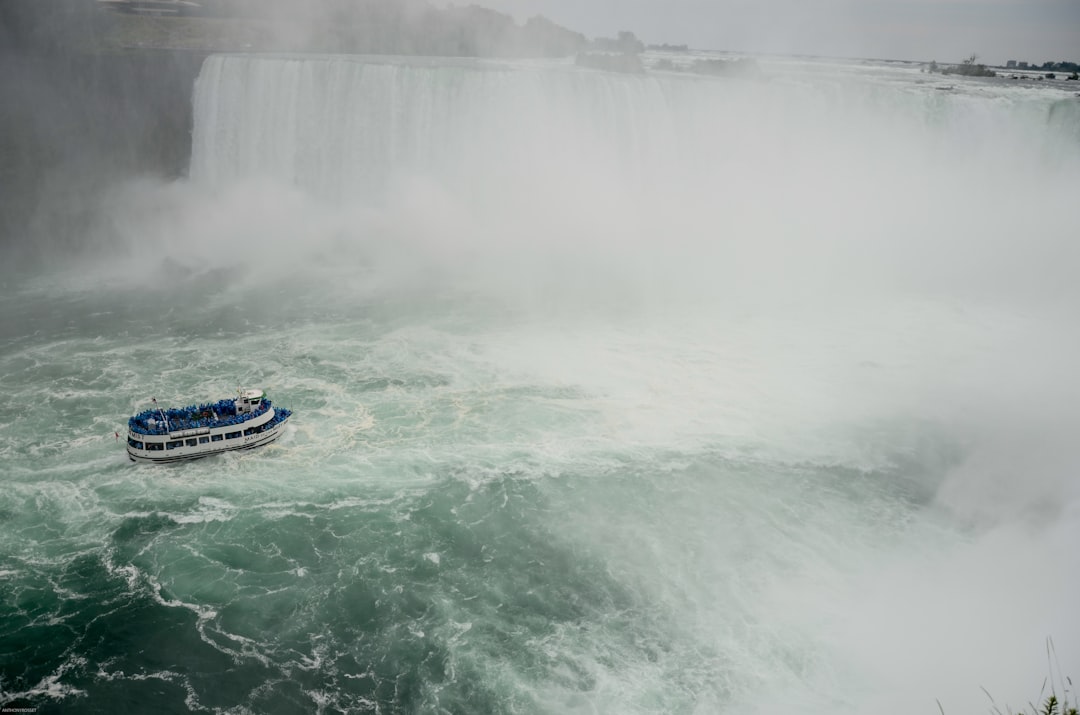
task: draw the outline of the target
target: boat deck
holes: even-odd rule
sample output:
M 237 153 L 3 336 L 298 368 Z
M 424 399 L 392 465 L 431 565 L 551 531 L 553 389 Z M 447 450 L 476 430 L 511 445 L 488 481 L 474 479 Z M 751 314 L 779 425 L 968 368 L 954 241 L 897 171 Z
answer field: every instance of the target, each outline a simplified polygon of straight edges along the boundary
M 271 400 L 265 399 L 251 412 L 239 413 L 233 400 L 225 399 L 217 402 L 192 405 L 181 408 L 156 408 L 144 411 L 130 418 L 128 425 L 131 432 L 146 435 L 165 435 L 171 432 L 207 428 L 215 428 L 239 425 L 263 415 L 272 407 Z M 280 407 L 277 412 L 289 412 Z

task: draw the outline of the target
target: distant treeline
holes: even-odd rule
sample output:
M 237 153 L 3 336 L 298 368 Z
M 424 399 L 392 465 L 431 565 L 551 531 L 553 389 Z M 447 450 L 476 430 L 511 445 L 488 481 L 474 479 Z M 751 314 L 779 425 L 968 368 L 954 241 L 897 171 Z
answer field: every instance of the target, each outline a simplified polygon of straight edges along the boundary
M 996 77 L 997 73 L 990 69 L 984 64 L 977 63 L 977 56 L 973 54 L 959 64 L 953 65 L 940 65 L 935 61 L 930 62 L 926 67 L 927 72 L 947 74 L 958 74 L 968 76 Z M 1008 67 L 1009 71 L 1017 69 L 1065 72 L 1077 73 L 1080 68 L 1079 63 L 1062 61 L 1060 62 L 1046 62 L 1041 65 L 1025 65 L 1019 68 L 1015 67 L 1011 61 Z
M 319 3 L 290 0 L 202 0 L 207 16 L 217 16 L 249 23 L 259 32 L 252 42 L 261 49 L 300 51 L 448 56 L 494 56 L 513 57 L 571 56 L 586 45 L 586 36 L 562 27 L 541 16 L 533 17 L 520 26 L 509 15 L 477 6 L 436 8 L 426 0 L 323 0 Z
M 625 31 L 620 31 L 615 38 L 597 38 L 589 44 L 589 49 L 594 51 L 601 52 L 619 53 L 628 54 L 639 54 L 645 51 L 645 44 L 640 40 L 636 36 L 633 32 Z
M 1041 66 L 1035 67 L 1037 69 L 1064 72 L 1080 72 L 1080 63 L 1060 61 L 1062 62 L 1044 62 Z
M 228 51 L 303 52 L 453 56 L 540 57 L 573 55 L 587 45 L 586 37 L 537 15 L 520 26 L 508 15 L 477 6 L 436 8 L 426 0 L 323 0 L 303 3 L 292 0 L 206 0 L 185 4 L 156 3 L 156 10 L 167 9 L 167 14 L 142 14 L 145 6 L 137 0 L 114 0 L 104 3 L 93 0 L 0 0 L 0 27 L 7 27 L 16 46 L 108 50 L 139 48 Z

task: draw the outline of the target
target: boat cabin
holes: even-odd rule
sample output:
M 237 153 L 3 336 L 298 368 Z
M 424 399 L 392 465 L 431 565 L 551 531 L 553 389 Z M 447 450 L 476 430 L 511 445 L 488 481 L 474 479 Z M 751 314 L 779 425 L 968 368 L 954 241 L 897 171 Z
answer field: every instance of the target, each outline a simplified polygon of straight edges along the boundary
M 264 397 L 263 390 L 249 389 L 241 392 L 239 397 L 235 401 L 236 410 L 238 414 L 248 414 L 258 410 Z

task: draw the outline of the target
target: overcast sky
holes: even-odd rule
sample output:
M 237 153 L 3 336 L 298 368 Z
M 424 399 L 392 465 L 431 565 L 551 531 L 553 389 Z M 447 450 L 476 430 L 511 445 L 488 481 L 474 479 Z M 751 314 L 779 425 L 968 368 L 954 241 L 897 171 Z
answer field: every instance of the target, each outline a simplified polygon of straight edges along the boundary
M 974 53 L 987 64 L 1003 64 L 1010 59 L 1041 63 L 1047 61 L 1080 61 L 1080 0 L 472 0 L 478 4 L 514 15 L 520 21 L 538 13 L 590 37 L 611 35 L 620 30 L 631 30 L 648 43 L 688 44 L 694 48 L 750 52 L 957 62 Z

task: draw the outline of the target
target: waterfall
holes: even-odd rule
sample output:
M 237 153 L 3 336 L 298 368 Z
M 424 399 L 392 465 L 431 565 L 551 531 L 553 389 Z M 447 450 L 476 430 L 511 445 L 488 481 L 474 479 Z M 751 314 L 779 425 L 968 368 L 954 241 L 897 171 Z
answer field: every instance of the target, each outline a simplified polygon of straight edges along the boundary
M 916 69 L 896 70 L 891 85 L 872 77 L 773 76 L 766 81 L 656 73 L 645 76 L 620 75 L 549 64 L 500 64 L 476 61 L 391 60 L 344 56 L 315 57 L 218 55 L 207 59 L 196 86 L 192 178 L 218 184 L 254 176 L 269 177 L 330 199 L 374 199 L 395 175 L 421 172 L 465 193 L 488 197 L 518 183 L 534 189 L 539 178 L 557 184 L 581 175 L 649 190 L 770 170 L 803 172 L 808 167 L 875 172 L 882 161 L 917 170 L 935 167 L 942 151 L 1017 164 L 1017 157 L 1041 155 L 1053 99 L 1041 94 L 1028 98 L 988 96 L 979 88 L 967 93 L 921 78 Z

